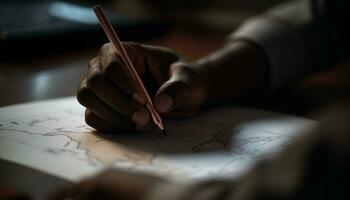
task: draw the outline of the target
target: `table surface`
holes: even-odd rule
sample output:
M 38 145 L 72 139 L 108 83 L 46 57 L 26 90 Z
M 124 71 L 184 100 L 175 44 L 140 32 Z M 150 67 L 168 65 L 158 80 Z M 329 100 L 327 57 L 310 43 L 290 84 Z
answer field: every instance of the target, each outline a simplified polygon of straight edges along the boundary
M 87 62 L 96 55 L 98 51 L 98 47 L 95 48 L 87 49 L 72 52 L 59 54 L 52 56 L 43 56 L 30 60 L 7 62 L 0 62 L 0 87 L 1 91 L 0 100 L 0 106 L 9 105 L 24 102 L 75 95 L 79 83 L 87 70 Z M 294 88 L 290 90 L 283 91 L 256 102 L 249 102 L 254 106 L 262 107 L 265 109 L 275 110 L 300 115 L 305 115 L 319 106 L 347 96 L 350 83 L 348 79 L 350 72 L 350 60 L 327 71 L 322 72 L 312 76 Z M 219 48 L 225 43 L 226 33 L 218 33 L 210 31 L 183 29 L 185 28 L 174 29 L 164 36 L 143 42 L 149 44 L 167 47 L 175 50 L 189 60 L 195 60 Z

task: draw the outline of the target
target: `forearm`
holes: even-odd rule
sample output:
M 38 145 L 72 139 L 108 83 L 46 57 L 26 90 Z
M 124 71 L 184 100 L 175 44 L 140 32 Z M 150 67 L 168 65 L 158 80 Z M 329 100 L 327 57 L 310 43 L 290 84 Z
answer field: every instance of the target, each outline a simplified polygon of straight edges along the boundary
M 203 79 L 204 84 L 206 88 L 207 98 L 205 103 L 212 103 L 225 101 L 229 101 L 252 94 L 258 94 L 265 90 L 266 90 L 268 77 L 267 68 L 267 62 L 264 53 L 255 45 L 247 41 L 241 40 L 243 41 L 236 41 L 228 44 L 220 50 L 215 52 L 210 55 L 195 62 L 193 66 Z
M 281 88 L 287 85 L 291 85 L 297 81 L 302 79 L 310 73 L 314 71 L 334 64 L 339 61 L 350 52 L 350 41 L 349 37 L 343 37 L 350 31 L 344 24 L 344 16 L 350 3 L 344 0 L 332 1 L 326 1 L 328 5 L 323 5 L 322 1 L 312 0 L 300 0 L 298 1 L 292 1 L 274 8 L 259 16 L 247 21 L 230 36 L 231 40 L 225 47 L 209 56 L 199 60 L 193 66 L 203 78 L 207 97 L 204 103 L 216 103 L 222 101 L 228 101 L 249 95 L 256 94 L 267 91 L 270 92 Z
M 262 14 L 247 21 L 231 35 L 232 41 L 243 39 L 248 40 L 260 47 L 266 56 L 268 63 L 269 83 L 268 87 L 272 91 L 294 83 L 298 80 L 302 79 L 312 72 L 335 64 L 343 59 L 350 51 L 350 31 L 349 24 L 346 20 L 349 16 L 350 4 L 348 0 L 298 0 L 279 5 Z
M 197 62 L 194 66 L 199 73 L 203 76 L 207 90 L 208 102 L 227 101 L 244 95 L 253 92 L 264 90 L 272 91 L 291 83 L 297 79 L 302 77 L 311 70 L 310 52 L 307 51 L 307 45 L 303 39 L 305 33 L 304 29 L 308 29 L 313 22 L 311 18 L 311 9 L 308 1 L 296 1 L 289 5 L 285 5 L 271 10 L 246 22 L 230 36 L 231 41 L 224 48 Z M 297 16 L 295 19 L 291 16 Z

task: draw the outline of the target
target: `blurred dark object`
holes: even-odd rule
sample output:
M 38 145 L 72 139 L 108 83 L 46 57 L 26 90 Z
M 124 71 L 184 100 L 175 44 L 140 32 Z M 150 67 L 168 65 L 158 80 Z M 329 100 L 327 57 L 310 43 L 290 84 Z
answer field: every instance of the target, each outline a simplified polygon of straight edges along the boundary
M 160 1 L 156 0 L 144 0 L 148 2 L 153 6 L 155 7 L 159 7 L 167 9 L 172 9 L 181 8 L 186 9 L 190 8 L 207 7 L 209 3 L 210 5 L 211 0 L 190 0 L 192 1 L 185 0 L 164 0 Z
M 0 1 L 0 59 L 10 60 L 24 58 L 56 52 L 73 50 L 74 49 L 100 45 L 107 41 L 106 37 L 100 27 L 97 20 L 92 11 L 92 4 L 77 4 L 71 1 Z M 158 21 L 132 17 L 111 12 L 105 8 L 108 16 L 123 40 L 141 40 L 159 36 L 165 32 L 166 26 Z
M 226 0 L 193 0 L 189 1 L 183 0 L 164 0 L 160 1 L 156 0 L 142 0 L 160 17 L 177 24 L 194 27 L 195 26 L 201 28 L 211 29 L 215 31 L 223 31 L 227 33 L 231 32 L 245 20 L 264 11 L 274 5 L 287 0 L 234 0 L 230 1 Z
M 226 0 L 190 0 L 192 1 L 184 0 L 161 0 L 163 1 L 155 0 L 144 0 L 150 3 L 154 6 L 156 7 L 160 7 L 172 9 L 183 8 L 207 8 L 211 7 L 231 9 L 246 9 L 263 10 L 278 2 L 282 2 L 284 0 L 249 0 L 251 1 L 239 0 L 228 1 Z
M 4 187 L 0 186 L 0 200 L 30 200 L 31 198 L 26 194 L 18 192 L 14 189 L 12 188 Z
M 44 173 L 41 171 L 34 169 L 21 165 L 8 161 L 0 159 L 0 200 L 46 200 L 50 194 L 60 188 L 71 185 L 72 183 L 57 177 Z

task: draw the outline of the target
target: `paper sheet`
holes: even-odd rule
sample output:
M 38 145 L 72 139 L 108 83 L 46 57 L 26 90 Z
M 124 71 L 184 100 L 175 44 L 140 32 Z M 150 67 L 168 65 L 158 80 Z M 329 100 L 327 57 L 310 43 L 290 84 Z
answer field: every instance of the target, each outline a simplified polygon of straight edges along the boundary
M 190 119 L 166 121 L 168 136 L 161 136 L 157 133 L 148 133 L 135 135 L 111 134 L 103 134 L 86 125 L 84 121 L 84 108 L 79 105 L 74 97 L 65 98 L 24 104 L 0 108 L 0 158 L 28 166 L 71 181 L 76 181 L 86 176 L 90 176 L 108 167 L 112 167 L 132 172 L 134 171 L 148 173 L 176 180 L 198 180 L 216 178 L 224 178 L 237 176 L 246 170 L 257 160 L 265 156 L 272 156 L 279 152 L 299 133 L 317 127 L 317 122 L 306 119 L 247 108 L 228 106 L 208 110 Z

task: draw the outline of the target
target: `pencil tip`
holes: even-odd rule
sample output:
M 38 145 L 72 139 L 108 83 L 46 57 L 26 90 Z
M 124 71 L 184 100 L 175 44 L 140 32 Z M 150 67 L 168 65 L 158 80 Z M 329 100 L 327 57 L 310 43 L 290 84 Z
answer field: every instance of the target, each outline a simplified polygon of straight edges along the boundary
M 163 136 L 169 135 L 168 134 L 165 130 L 164 128 L 163 130 L 161 130 L 163 134 Z

